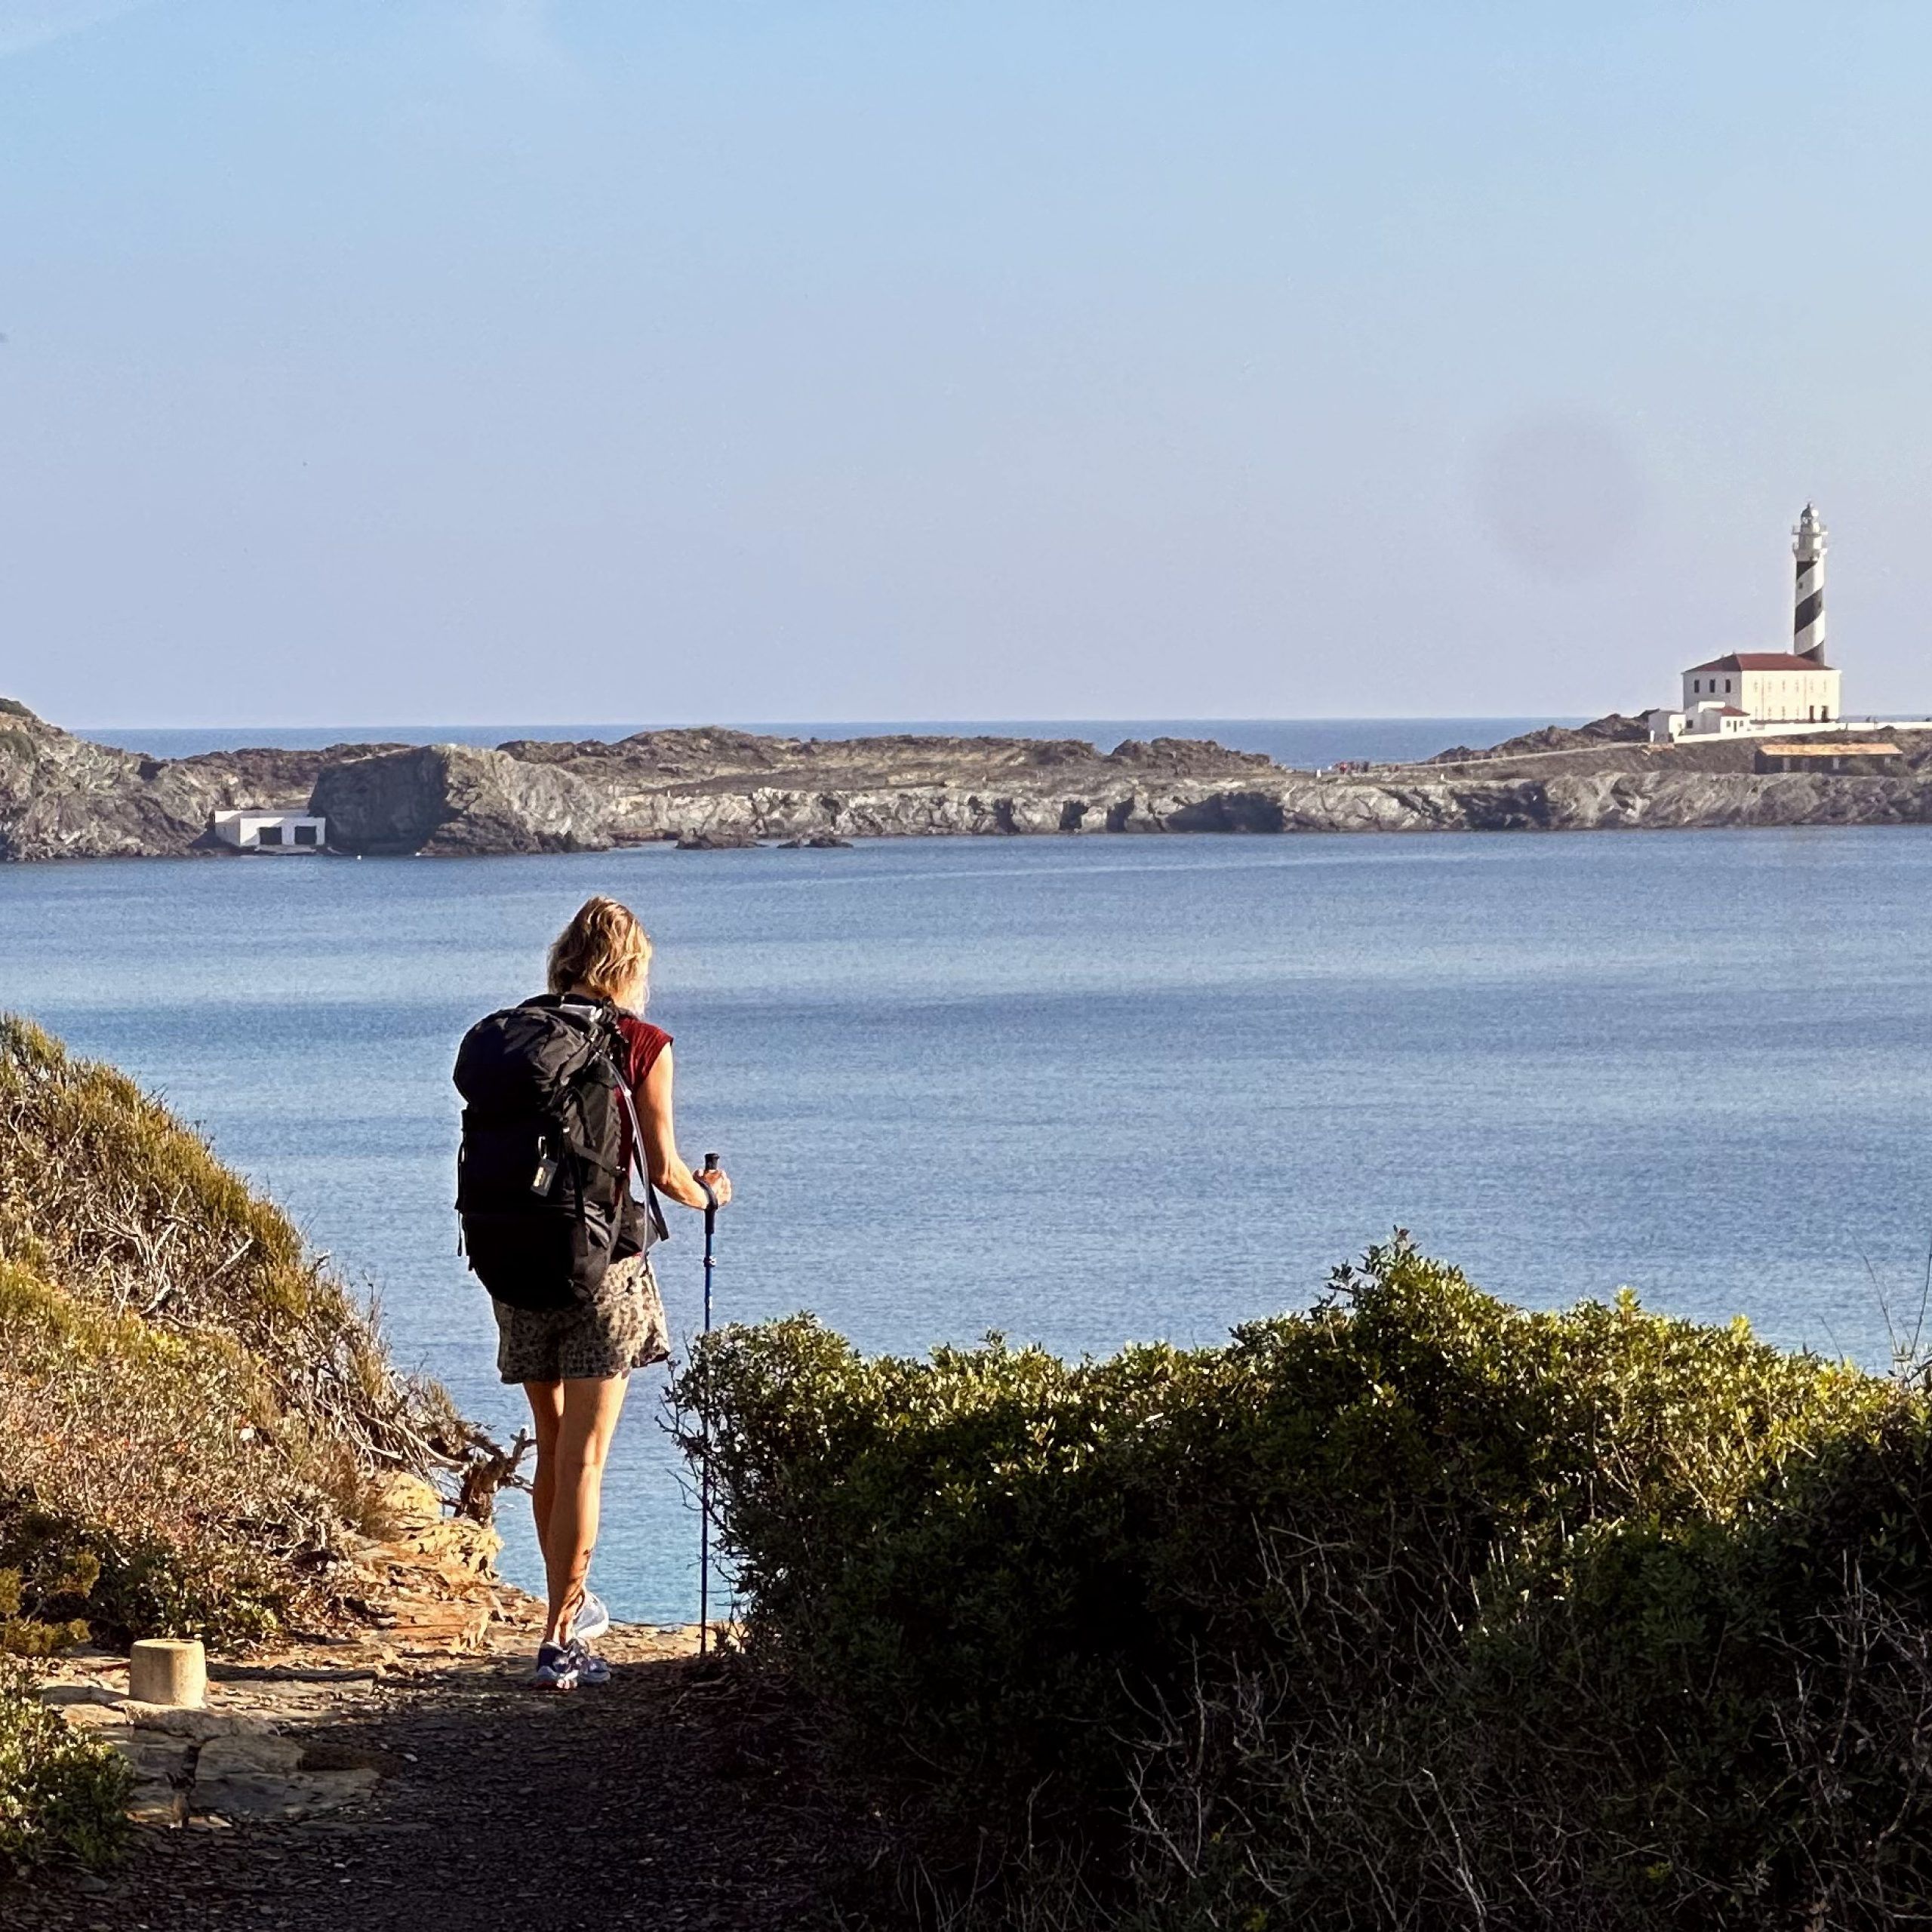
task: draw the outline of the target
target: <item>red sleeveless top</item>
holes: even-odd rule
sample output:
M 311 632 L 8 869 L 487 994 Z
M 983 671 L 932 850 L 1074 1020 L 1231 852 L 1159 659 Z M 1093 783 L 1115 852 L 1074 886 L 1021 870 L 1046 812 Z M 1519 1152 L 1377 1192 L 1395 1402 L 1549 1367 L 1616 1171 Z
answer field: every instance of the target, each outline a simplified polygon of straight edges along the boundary
M 628 1050 L 628 1064 L 624 1067 L 635 1095 L 641 1099 L 646 1077 L 661 1052 L 672 1043 L 672 1035 L 631 1014 L 620 1011 L 616 1016 L 617 1025 Z
M 626 1052 L 620 1069 L 626 1078 L 637 1106 L 642 1109 L 646 1078 L 661 1053 L 672 1044 L 672 1035 L 629 1013 L 619 1011 L 615 1016 L 617 1026 Z M 623 1158 L 627 1168 L 632 1158 L 629 1118 L 623 1122 L 624 1145 Z

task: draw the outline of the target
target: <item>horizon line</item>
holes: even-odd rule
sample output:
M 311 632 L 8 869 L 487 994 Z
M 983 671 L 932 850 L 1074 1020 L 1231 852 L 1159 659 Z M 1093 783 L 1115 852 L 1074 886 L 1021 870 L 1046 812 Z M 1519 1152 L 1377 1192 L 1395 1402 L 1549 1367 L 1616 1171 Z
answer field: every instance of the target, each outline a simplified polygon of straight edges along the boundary
M 78 724 L 61 728 L 77 734 L 113 731 L 392 730 L 448 728 L 473 731 L 508 727 L 525 730 L 607 729 L 624 724 L 633 730 L 671 730 L 722 728 L 743 730 L 829 724 L 899 727 L 954 724 L 1289 724 L 1517 721 L 1532 717 L 1580 715 L 1524 712 L 1506 713 L 1437 712 L 1303 714 L 1094 715 L 1059 718 L 1047 716 L 786 718 L 740 721 L 716 717 L 638 724 L 629 719 L 521 721 L 453 719 L 306 721 L 297 720 Z

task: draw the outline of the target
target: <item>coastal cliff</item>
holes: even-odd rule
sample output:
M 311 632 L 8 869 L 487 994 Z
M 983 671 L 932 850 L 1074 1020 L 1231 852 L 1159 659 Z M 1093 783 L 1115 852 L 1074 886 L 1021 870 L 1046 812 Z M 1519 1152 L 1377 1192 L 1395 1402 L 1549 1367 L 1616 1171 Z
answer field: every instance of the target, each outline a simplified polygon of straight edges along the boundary
M 0 698 L 0 860 L 183 855 L 207 843 L 211 817 L 217 811 L 255 807 L 303 808 L 325 762 L 343 749 L 366 755 L 371 747 L 336 748 L 325 752 L 260 749 L 165 761 L 94 743 L 50 725 L 15 701 Z
M 1932 774 L 1912 768 L 1896 776 L 1759 774 L 1628 746 L 1612 769 L 1568 749 L 1334 776 L 1291 771 L 1258 755 L 1194 741 L 1130 742 L 1106 754 L 1080 742 L 902 737 L 824 742 L 691 731 L 643 734 L 614 745 L 515 743 L 493 752 L 441 746 L 345 759 L 319 774 L 311 808 L 328 818 L 331 841 L 346 849 L 441 854 L 583 850 L 686 837 L 725 843 L 806 838 L 1166 832 L 1552 830 L 1932 822 Z
M 1749 744 L 1652 746 L 1614 715 L 1579 731 L 1542 731 L 1482 753 L 1460 748 L 1425 763 L 1341 773 L 1292 771 L 1259 755 L 1198 740 L 1128 741 L 1106 752 L 1081 740 L 897 735 L 825 741 L 709 728 L 643 732 L 614 743 L 516 740 L 496 748 L 338 745 L 321 751 L 248 750 L 162 761 L 78 738 L 0 700 L 0 859 L 174 855 L 208 849 L 211 814 L 239 807 L 313 811 L 327 818 L 331 846 L 348 853 L 454 856 L 590 851 L 669 840 L 697 846 L 872 837 L 1225 832 L 1254 833 L 1666 829 L 1932 823 L 1932 746 L 1906 734 L 1895 771 L 1881 773 L 1757 774 Z
M 1130 742 L 1105 755 L 1080 741 L 899 737 L 821 742 L 706 729 L 641 734 L 616 743 L 514 742 L 492 752 L 447 745 L 332 762 L 319 774 L 312 808 L 329 820 L 331 842 L 351 850 L 445 854 L 594 849 L 685 838 L 731 842 L 835 834 L 845 838 L 1180 829 L 1176 814 L 1200 812 L 1207 829 L 1256 812 L 1269 820 L 1266 786 L 1290 776 L 1263 756 L 1189 741 Z

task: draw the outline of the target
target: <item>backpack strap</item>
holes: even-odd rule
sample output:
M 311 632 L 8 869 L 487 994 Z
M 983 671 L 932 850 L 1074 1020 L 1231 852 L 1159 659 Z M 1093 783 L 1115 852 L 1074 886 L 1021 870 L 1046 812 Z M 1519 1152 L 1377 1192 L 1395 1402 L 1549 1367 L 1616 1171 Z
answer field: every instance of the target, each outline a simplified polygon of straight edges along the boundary
M 643 1191 L 643 1201 L 656 1241 L 669 1240 L 669 1235 L 645 1162 L 642 1130 L 627 1078 L 622 1066 L 619 1067 L 618 1091 L 629 1124 L 632 1164 Z
M 631 1163 L 640 1186 L 652 1236 L 655 1241 L 667 1241 L 670 1236 L 646 1164 L 644 1135 L 629 1078 L 627 1047 L 614 1004 L 602 1001 L 608 1039 L 607 1054 L 616 1077 L 615 1084 L 629 1125 Z

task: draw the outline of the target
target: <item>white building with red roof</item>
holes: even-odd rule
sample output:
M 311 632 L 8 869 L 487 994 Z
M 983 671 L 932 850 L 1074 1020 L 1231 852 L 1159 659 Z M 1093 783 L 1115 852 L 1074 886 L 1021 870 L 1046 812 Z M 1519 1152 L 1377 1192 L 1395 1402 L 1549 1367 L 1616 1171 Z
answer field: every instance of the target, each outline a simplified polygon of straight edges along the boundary
M 1681 709 L 1655 710 L 1646 715 L 1654 742 L 1691 737 L 1788 733 L 1810 725 L 1835 724 L 1841 719 L 1841 671 L 1826 663 L 1823 583 L 1826 531 L 1809 503 L 1793 532 L 1795 565 L 1792 649 L 1789 652 L 1737 652 L 1709 660 L 1683 672 Z
M 1756 721 L 1783 722 L 1831 722 L 1840 718 L 1841 672 L 1817 656 L 1795 653 L 1734 653 L 1690 668 L 1684 674 L 1681 708 L 1687 718 L 1711 705 L 1737 709 Z

